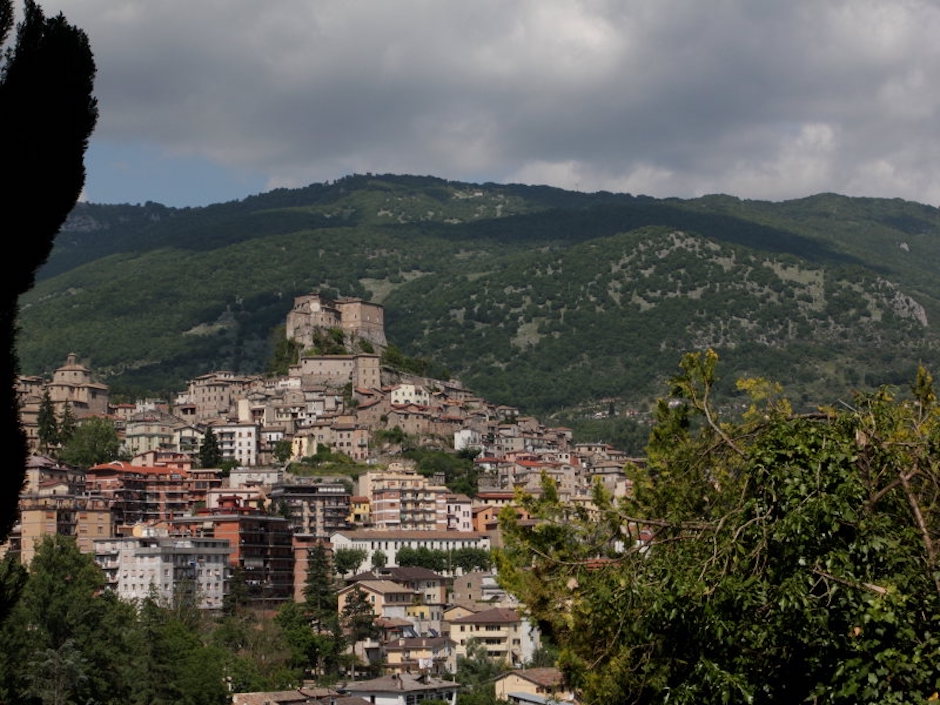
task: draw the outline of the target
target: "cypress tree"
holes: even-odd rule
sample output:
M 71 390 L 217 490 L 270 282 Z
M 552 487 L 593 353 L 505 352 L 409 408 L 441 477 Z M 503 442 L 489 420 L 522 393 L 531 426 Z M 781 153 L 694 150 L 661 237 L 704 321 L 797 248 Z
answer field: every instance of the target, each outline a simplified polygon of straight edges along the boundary
M 70 403 L 66 400 L 63 411 L 62 416 L 59 422 L 58 431 L 59 442 L 64 445 L 67 444 L 74 434 L 76 427 L 76 420 Z
M 97 104 L 92 94 L 95 69 L 93 57 L 86 35 L 60 15 L 47 19 L 35 1 L 25 0 L 23 18 L 0 67 L 0 137 L 6 178 L 4 189 L 0 190 L 0 209 L 8 223 L 16 224 L 17 257 L 8 263 L 3 273 L 4 286 L 0 288 L 0 370 L 5 376 L 0 404 L 0 432 L 12 460 L 10 471 L 0 474 L 0 541 L 6 537 L 15 519 L 17 498 L 25 475 L 26 437 L 19 423 L 19 411 L 14 388 L 16 369 L 14 326 L 18 297 L 33 285 L 36 270 L 47 258 L 56 234 L 81 193 L 85 176 L 83 160 L 87 142 L 97 120 Z M 0 0 L 0 44 L 5 44 L 13 25 L 13 0 Z
M 48 390 L 44 390 L 37 417 L 39 442 L 40 452 L 47 453 L 59 445 L 60 439 L 59 429 L 53 405 Z
M 223 459 L 217 438 L 211 426 L 208 426 L 198 453 L 201 467 L 206 468 L 218 468 L 221 464 Z

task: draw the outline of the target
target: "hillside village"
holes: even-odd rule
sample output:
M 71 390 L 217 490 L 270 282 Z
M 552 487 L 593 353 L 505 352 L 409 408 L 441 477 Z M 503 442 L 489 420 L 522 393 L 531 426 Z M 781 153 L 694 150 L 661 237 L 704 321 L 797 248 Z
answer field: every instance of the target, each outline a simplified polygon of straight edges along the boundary
M 475 643 L 483 644 L 489 657 L 505 666 L 512 685 L 501 696 L 517 702 L 543 702 L 547 693 L 561 698 L 559 673 L 553 669 L 512 672 L 531 664 L 541 642 L 537 629 L 525 619 L 523 607 L 497 585 L 488 550 L 501 544 L 497 513 L 514 503 L 516 490 L 539 494 L 543 476 L 553 478 L 561 499 L 590 509 L 592 487 L 600 481 L 615 497 L 627 494 L 626 455 L 604 443 L 574 443 L 570 428 L 551 428 L 509 406 L 488 403 L 455 380 L 439 380 L 405 372 L 388 363 L 383 307 L 357 298 L 330 299 L 316 293 L 297 297 L 285 323 L 286 338 L 295 354 L 284 376 L 244 376 L 220 370 L 195 377 L 173 400 L 111 404 L 108 388 L 72 353 L 51 378 L 20 377 L 21 417 L 33 451 L 21 497 L 19 525 L 4 548 L 29 565 L 38 541 L 48 534 L 74 535 L 80 550 L 93 555 L 116 595 L 132 601 L 156 593 L 169 604 L 182 586 L 194 584 L 200 609 L 219 611 L 236 587 L 254 607 L 273 609 L 289 601 L 303 602 L 311 551 L 326 549 L 344 586 L 338 591 L 339 609 L 364 596 L 371 606 L 376 632 L 353 646 L 353 654 L 378 677 L 361 691 L 367 699 L 389 685 L 404 693 L 413 684 L 407 703 L 433 698 L 454 702 L 456 684 L 442 680 Z M 119 434 L 122 459 L 79 468 L 62 464 L 44 447 L 40 422 L 44 405 L 51 405 L 58 419 L 109 418 Z M 402 452 L 411 447 L 460 454 L 474 469 L 460 491 L 448 487 L 447 473 L 424 470 Z M 318 458 L 338 459 L 356 472 L 318 472 Z M 200 467 L 207 442 L 218 446 L 220 467 Z M 318 696 L 297 691 L 264 702 L 314 702 Z

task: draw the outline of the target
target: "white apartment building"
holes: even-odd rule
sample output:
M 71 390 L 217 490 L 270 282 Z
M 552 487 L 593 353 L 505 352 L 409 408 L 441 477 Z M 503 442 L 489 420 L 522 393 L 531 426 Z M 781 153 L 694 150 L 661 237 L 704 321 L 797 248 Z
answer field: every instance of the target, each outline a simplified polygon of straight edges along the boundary
M 105 573 L 108 587 L 125 600 L 142 600 L 153 594 L 166 603 L 171 603 L 185 590 L 193 590 L 197 606 L 202 609 L 222 609 L 226 588 L 230 547 L 227 539 L 181 538 L 157 535 L 150 529 L 149 535 L 95 540 L 95 560 Z
M 224 460 L 234 460 L 241 466 L 253 466 L 258 464 L 258 456 L 260 433 L 258 425 L 250 423 L 237 423 L 233 424 L 220 424 L 212 426 L 217 437 L 220 449 Z

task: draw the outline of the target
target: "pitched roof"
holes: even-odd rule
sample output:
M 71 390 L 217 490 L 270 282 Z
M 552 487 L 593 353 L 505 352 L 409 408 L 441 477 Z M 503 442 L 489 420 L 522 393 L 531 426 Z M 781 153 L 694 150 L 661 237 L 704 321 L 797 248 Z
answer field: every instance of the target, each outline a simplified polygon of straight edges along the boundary
M 431 691 L 445 689 L 460 688 L 458 683 L 428 676 L 416 676 L 408 673 L 388 675 L 365 681 L 354 681 L 347 684 L 345 689 L 350 693 L 373 692 Z
M 493 608 L 451 620 L 451 623 L 494 624 L 506 624 L 519 622 L 520 618 L 518 614 L 515 610 L 508 608 Z
M 518 676 L 544 687 L 555 687 L 561 685 L 562 681 L 562 673 L 558 668 L 550 667 L 537 667 L 539 668 L 518 669 L 511 672 L 512 675 Z M 505 674 L 503 677 L 510 674 Z

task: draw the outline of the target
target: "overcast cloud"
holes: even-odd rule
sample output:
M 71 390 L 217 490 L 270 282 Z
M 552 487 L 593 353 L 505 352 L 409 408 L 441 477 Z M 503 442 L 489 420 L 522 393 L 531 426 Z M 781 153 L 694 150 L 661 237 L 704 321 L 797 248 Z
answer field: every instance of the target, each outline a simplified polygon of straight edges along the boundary
M 90 155 L 86 198 L 98 202 L 159 200 L 170 205 L 204 204 L 281 186 L 299 186 L 361 172 L 428 174 L 459 180 L 547 184 L 586 191 L 605 190 L 685 197 L 717 192 L 776 201 L 826 191 L 940 203 L 940 93 L 932 83 L 940 73 L 940 8 L 934 1 L 878 0 L 759 2 L 741 0 L 533 1 L 370 0 L 39 0 L 47 13 L 62 11 L 89 34 L 98 65 L 97 91 L 101 114 Z

